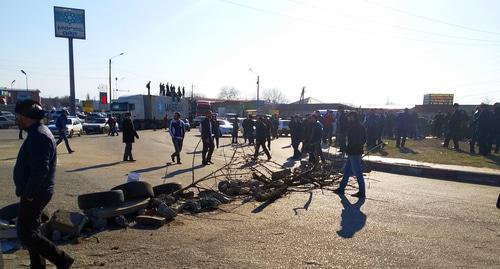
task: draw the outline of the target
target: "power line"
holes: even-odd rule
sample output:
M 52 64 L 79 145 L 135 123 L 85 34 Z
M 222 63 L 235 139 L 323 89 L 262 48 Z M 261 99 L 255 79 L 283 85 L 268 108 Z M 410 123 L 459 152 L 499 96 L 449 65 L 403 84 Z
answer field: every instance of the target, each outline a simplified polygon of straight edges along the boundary
M 391 27 L 423 34 L 438 36 L 449 38 L 461 39 L 473 41 L 488 42 L 500 42 L 500 40 L 493 40 L 473 38 L 461 36 L 457 36 L 440 33 L 427 31 L 413 28 L 399 25 L 382 22 L 375 20 L 365 18 L 356 16 L 331 9 L 317 6 L 302 2 L 294 0 L 287 0 L 289 1 L 303 6 L 333 13 L 345 17 L 366 22 L 373 23 L 389 27 Z
M 256 7 L 236 2 L 229 0 L 218 0 L 223 2 L 244 8 L 249 9 L 256 11 L 286 18 L 300 21 L 305 22 L 310 24 L 314 24 L 326 27 L 340 29 L 346 31 L 356 32 L 358 33 L 365 34 L 382 36 L 391 38 L 407 40 L 420 42 L 427 43 L 447 45 L 452 45 L 475 46 L 500 46 L 500 43 L 463 43 L 455 42 L 437 41 L 421 39 L 388 34 L 371 32 L 349 27 L 324 23 L 317 21 L 305 18 L 293 16 L 277 12 Z
M 459 28 L 471 31 L 479 32 L 484 33 L 496 35 L 500 35 L 500 33 L 498 32 L 488 31 L 466 26 L 448 22 L 442 20 L 436 19 L 422 15 L 411 12 L 396 8 L 385 5 L 368 0 L 361 0 L 363 1 L 370 4 L 383 8 L 396 12 L 397 12 L 418 18 L 436 23 L 438 23 L 453 27 Z

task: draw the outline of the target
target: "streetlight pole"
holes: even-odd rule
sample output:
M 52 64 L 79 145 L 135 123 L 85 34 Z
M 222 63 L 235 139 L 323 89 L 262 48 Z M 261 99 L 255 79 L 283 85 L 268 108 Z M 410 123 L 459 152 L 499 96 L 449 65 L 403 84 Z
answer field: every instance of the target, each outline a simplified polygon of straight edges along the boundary
M 249 72 L 250 71 L 256 75 L 257 75 L 257 83 L 256 81 L 257 87 L 257 100 L 256 109 L 258 112 L 259 102 L 259 98 L 260 82 L 260 76 L 251 68 L 249 68 Z
M 111 75 L 111 67 L 112 59 L 122 55 L 124 55 L 124 53 L 120 53 L 120 54 L 114 56 L 109 59 L 109 102 L 108 102 L 110 106 L 111 109 L 112 92 Z
M 25 75 L 26 79 L 26 90 L 28 90 L 28 77 L 27 73 L 23 70 L 21 70 L 21 74 L 22 73 Z
M 11 83 L 11 92 L 13 89 L 13 84 L 17 81 L 15 80 L 14 79 Z

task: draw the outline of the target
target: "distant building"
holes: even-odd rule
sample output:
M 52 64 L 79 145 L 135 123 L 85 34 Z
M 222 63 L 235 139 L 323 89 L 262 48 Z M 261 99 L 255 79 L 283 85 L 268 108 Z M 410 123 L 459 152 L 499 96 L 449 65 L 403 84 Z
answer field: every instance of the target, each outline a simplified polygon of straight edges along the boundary
M 36 89 L 27 89 L 29 90 L 21 89 L 14 89 L 2 88 L 4 89 L 0 89 L 0 104 L 8 104 L 6 105 L 14 104 L 19 101 L 25 100 L 26 99 L 30 99 L 34 100 L 38 102 L 41 102 L 40 94 L 40 90 Z
M 423 101 L 423 105 L 453 105 L 454 94 L 425 94 L 424 97 Z

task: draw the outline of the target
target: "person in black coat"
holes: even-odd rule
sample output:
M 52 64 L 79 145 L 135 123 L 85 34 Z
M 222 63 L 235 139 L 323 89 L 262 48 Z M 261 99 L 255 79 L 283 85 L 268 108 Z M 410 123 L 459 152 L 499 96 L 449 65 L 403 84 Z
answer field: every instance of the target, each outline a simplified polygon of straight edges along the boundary
M 348 157 L 343 168 L 343 176 L 338 189 L 333 191 L 339 195 L 343 195 L 350 176 L 355 175 L 357 180 L 359 189 L 358 193 L 351 195 L 357 197 L 364 198 L 366 194 L 365 189 L 365 185 L 362 166 L 362 158 L 364 145 L 366 142 L 366 131 L 363 125 L 362 125 L 356 112 L 349 112 L 348 117 L 349 125 L 347 135 L 347 139 L 348 141 L 346 151 Z
M 294 149 L 294 153 L 292 157 L 293 159 L 297 159 L 301 157 L 301 153 L 299 150 L 299 146 L 301 142 L 302 136 L 302 123 L 298 115 L 294 115 L 289 125 L 290 131 L 291 140 L 292 148 Z
M 313 163 L 314 164 L 318 162 L 317 157 L 319 156 L 322 162 L 323 162 L 324 164 L 325 160 L 321 146 L 322 141 L 323 137 L 323 126 L 321 122 L 320 123 L 319 118 L 316 114 L 312 114 L 312 123 L 311 127 L 312 129 L 310 138 L 308 143 L 309 143 L 308 149 L 309 155 L 309 162 Z
M 265 123 L 264 118 L 260 116 L 257 121 L 255 125 L 256 129 L 256 133 L 255 140 L 256 138 L 255 147 L 254 160 L 256 160 L 258 156 L 260 147 L 262 147 L 269 161 L 271 158 L 271 156 L 266 146 L 266 142 L 269 128 Z
M 203 145 L 202 156 L 202 165 L 206 165 L 213 164 L 211 160 L 212 155 L 214 150 L 214 146 L 213 131 L 214 127 L 212 124 L 212 111 L 208 110 L 206 114 L 206 118 L 201 121 L 201 137 Z
M 455 103 L 453 106 L 454 111 L 449 118 L 447 131 L 445 135 L 445 139 L 443 144 L 443 148 L 444 147 L 448 148 L 450 140 L 450 139 L 453 140 L 455 150 L 459 150 L 459 139 L 461 124 L 461 118 L 462 120 L 461 112 L 459 108 L 459 104 Z
M 232 138 L 232 144 L 238 144 L 238 140 L 239 124 L 239 120 L 237 116 L 238 115 L 235 115 L 233 120 L 232 121 L 232 134 L 231 132 Z
M 137 160 L 133 159 L 132 150 L 132 145 L 135 141 L 135 138 L 139 139 L 139 137 L 132 122 L 130 113 L 126 113 L 124 121 L 123 119 L 122 128 L 122 140 L 124 144 L 125 142 L 125 150 L 124 154 L 123 161 L 128 161 L 133 162 Z
M 218 121 L 216 116 L 214 115 L 213 115 L 211 120 L 212 126 L 212 132 L 215 142 L 216 149 L 217 148 L 219 148 L 219 140 L 221 135 L 220 130 L 220 125 Z
M 16 228 L 18 238 L 23 246 L 28 250 L 30 259 L 30 268 L 46 268 L 46 258 L 59 268 L 70 268 L 74 260 L 40 233 L 40 218 L 43 210 L 50 201 L 54 193 L 57 156 L 56 143 L 49 129 L 41 122 L 45 113 L 38 102 L 29 99 L 17 103 L 15 107 L 16 118 L 20 129 L 25 130 L 28 134 L 21 147 L 15 164 L 13 177 L 15 186 L 15 193 L 20 199 Z
M 493 127 L 493 132 L 494 136 L 493 141 L 495 143 L 495 147 L 494 151 L 497 155 L 499 153 L 500 143 L 500 102 L 499 104 L 498 102 L 494 104 Z
M 346 114 L 343 109 L 340 109 L 337 121 L 336 136 L 336 144 L 338 145 L 340 153 L 341 152 L 345 152 L 346 144 L 346 136 L 348 127 L 348 123 Z

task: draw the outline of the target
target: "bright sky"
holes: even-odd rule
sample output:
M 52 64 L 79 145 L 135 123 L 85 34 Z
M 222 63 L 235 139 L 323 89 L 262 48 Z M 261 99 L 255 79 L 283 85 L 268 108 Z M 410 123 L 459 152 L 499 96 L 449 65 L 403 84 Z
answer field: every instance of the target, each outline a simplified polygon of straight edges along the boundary
M 74 40 L 75 74 L 77 98 L 83 98 L 87 95 L 98 98 L 99 84 L 108 84 L 108 59 L 122 52 L 125 54 L 113 59 L 112 72 L 114 90 L 117 76 L 118 95 L 146 93 L 145 84 L 151 79 L 153 92 L 157 93 L 160 81 L 183 86 L 190 90 L 193 83 L 195 92 L 214 98 L 222 86 L 233 86 L 240 90 L 245 98 L 255 98 L 256 86 L 256 75 L 249 71 L 250 66 L 260 76 L 261 90 L 275 88 L 284 92 L 290 101 L 298 100 L 302 86 L 306 86 L 306 95 L 327 102 L 339 102 L 361 105 L 385 104 L 387 100 L 398 105 L 421 104 L 425 93 L 455 93 L 455 101 L 465 104 L 475 104 L 485 100 L 500 101 L 500 68 L 497 63 L 500 59 L 500 0 L 285 0 L 209 0 L 81 1 L 3 0 L 0 4 L 0 35 L 2 43 L 0 51 L 0 87 L 9 87 L 15 79 L 14 88 L 26 88 L 25 77 L 19 70 L 27 71 L 29 88 L 39 88 L 45 97 L 69 95 L 68 40 L 54 37 L 53 5 L 85 9 L 87 40 Z

